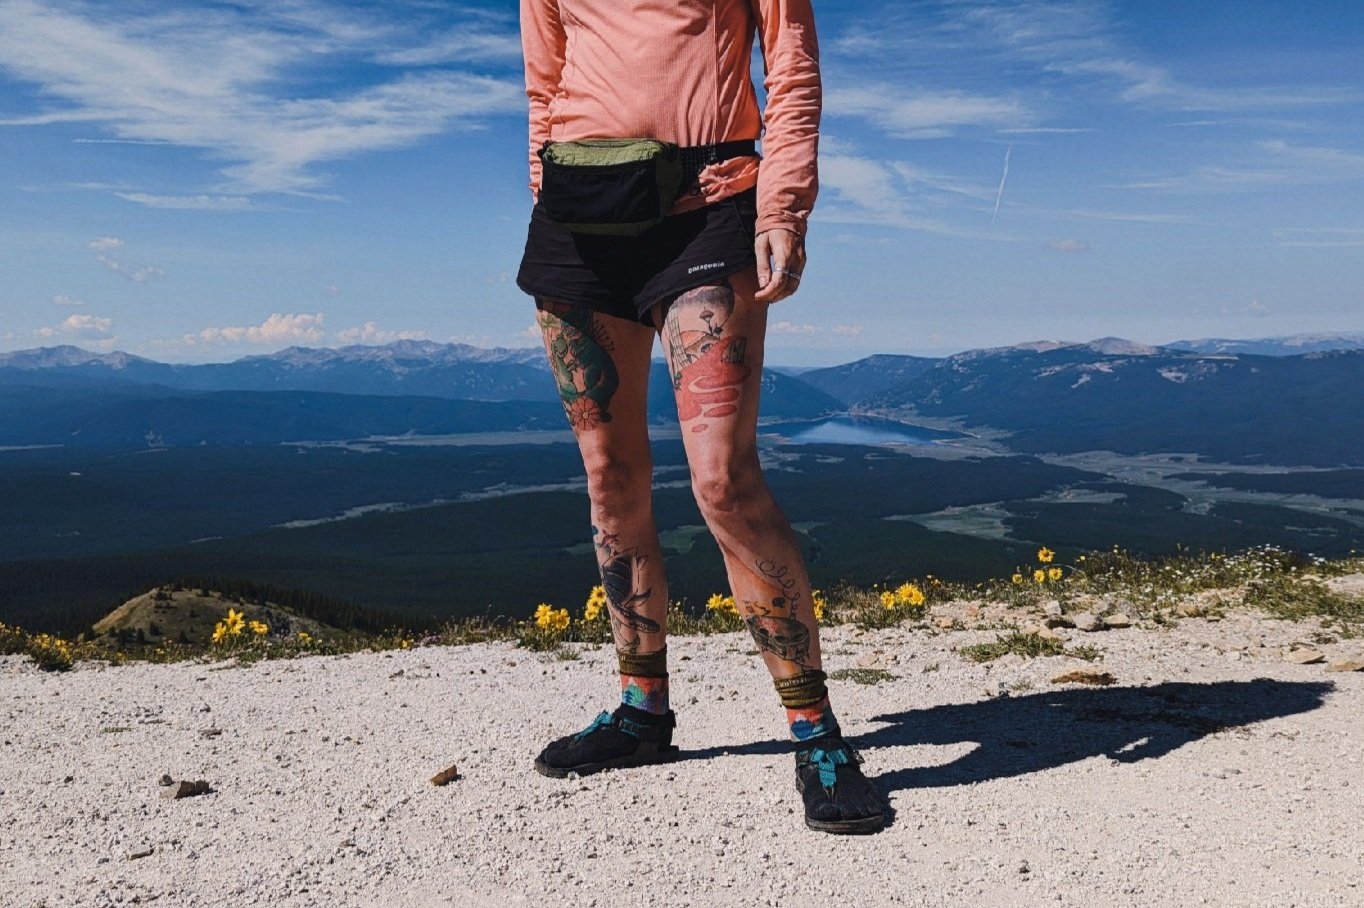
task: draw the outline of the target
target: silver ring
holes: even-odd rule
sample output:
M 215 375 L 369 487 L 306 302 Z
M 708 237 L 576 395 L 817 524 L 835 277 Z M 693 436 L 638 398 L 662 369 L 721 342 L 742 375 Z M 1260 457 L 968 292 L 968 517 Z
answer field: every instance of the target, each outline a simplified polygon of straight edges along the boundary
M 776 268 L 775 271 L 779 273 L 783 273 L 798 281 L 801 279 L 801 273 L 796 272 L 780 268 Z

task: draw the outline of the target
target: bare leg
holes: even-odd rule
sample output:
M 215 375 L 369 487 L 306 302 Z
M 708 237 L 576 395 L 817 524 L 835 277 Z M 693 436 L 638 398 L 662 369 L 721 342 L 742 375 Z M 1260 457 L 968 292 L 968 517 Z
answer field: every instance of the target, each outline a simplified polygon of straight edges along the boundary
M 658 652 L 665 647 L 668 594 L 663 559 L 651 507 L 652 461 L 647 430 L 646 404 L 649 364 L 655 333 L 645 325 L 538 298 L 538 318 L 550 363 L 566 413 L 580 448 L 588 482 L 594 540 L 617 651 L 628 654 Z
M 822 662 L 809 579 L 794 532 L 765 484 L 757 454 L 756 427 L 768 304 L 753 302 L 757 277 L 750 270 L 682 294 L 672 304 L 660 327 L 676 396 L 694 492 L 699 508 L 722 552 L 735 600 L 774 680 L 821 668 Z

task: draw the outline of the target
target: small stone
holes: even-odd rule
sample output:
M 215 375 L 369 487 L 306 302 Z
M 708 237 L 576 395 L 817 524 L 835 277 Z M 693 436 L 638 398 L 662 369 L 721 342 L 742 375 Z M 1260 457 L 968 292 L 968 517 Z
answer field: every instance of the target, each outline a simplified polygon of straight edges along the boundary
M 1115 613 L 1104 616 L 1103 621 L 1104 625 L 1113 629 L 1128 628 L 1132 626 L 1132 620 L 1127 614 L 1121 613 Z
M 1177 616 L 1189 618 L 1203 615 L 1206 611 L 1201 604 L 1196 602 L 1186 600 L 1177 604 L 1174 610 Z
M 1047 615 L 1045 619 L 1046 626 L 1053 628 L 1073 628 L 1076 626 L 1074 620 L 1069 616 L 1061 614 L 1055 615 Z
M 1358 657 L 1356 658 L 1340 658 L 1331 660 L 1327 666 L 1326 671 L 1331 672 L 1355 672 L 1364 671 L 1364 657 Z
M 1321 663 L 1325 661 L 1325 656 L 1320 652 L 1310 648 L 1294 648 L 1284 655 L 1284 660 L 1291 663 L 1304 665 Z
M 180 799 L 208 793 L 212 791 L 211 787 L 207 781 L 203 780 L 191 781 L 186 779 L 163 788 L 160 796 L 165 799 Z
M 148 846 L 146 849 L 135 852 L 131 852 L 127 855 L 129 860 L 135 860 L 150 856 L 154 853 L 154 846 Z
M 1105 626 L 1096 616 L 1089 612 L 1082 612 L 1071 616 L 1075 628 L 1082 631 L 1089 632 L 1100 630 Z
M 971 620 L 975 620 L 979 618 L 981 614 L 981 608 L 977 605 L 973 604 L 966 607 L 964 614 L 965 618 Z
M 874 669 L 885 669 L 887 664 L 883 654 L 879 652 L 865 654 L 856 660 L 857 668 Z
M 1059 617 L 1063 615 L 1063 609 L 1061 603 L 1057 600 L 1047 600 L 1042 603 L 1043 614 L 1047 617 Z
M 172 777 L 168 774 L 164 774 L 160 777 L 159 784 L 163 787 L 168 787 L 174 785 L 175 783 Z
M 217 737 L 223 734 L 223 729 L 214 727 L 216 728 L 205 728 L 200 731 L 200 736 L 204 738 L 212 738 Z
M 936 626 L 941 629 L 952 629 L 955 625 L 955 619 L 950 616 L 938 616 L 935 621 Z
M 1116 683 L 1116 679 L 1110 672 L 1085 669 L 1077 669 L 1057 676 L 1051 679 L 1052 684 L 1073 683 L 1085 684 L 1095 686 L 1109 686 Z
M 1067 638 L 1051 627 L 1047 626 L 1042 626 L 1037 628 L 1033 631 L 1037 636 L 1047 640 L 1056 641 L 1065 641 Z
M 439 772 L 434 776 L 430 780 L 433 785 L 439 786 L 443 786 L 459 778 L 458 770 L 456 765 L 452 764 L 451 766 Z

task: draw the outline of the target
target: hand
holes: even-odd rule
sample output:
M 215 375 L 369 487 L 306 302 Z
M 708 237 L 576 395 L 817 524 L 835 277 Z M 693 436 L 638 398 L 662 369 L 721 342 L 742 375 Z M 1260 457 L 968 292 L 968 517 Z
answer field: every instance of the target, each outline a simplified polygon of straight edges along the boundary
M 774 303 L 790 296 L 797 291 L 806 262 L 806 256 L 803 239 L 796 232 L 780 228 L 773 228 L 758 234 L 755 240 L 755 252 L 757 260 L 757 272 L 759 288 L 755 296 L 757 302 Z

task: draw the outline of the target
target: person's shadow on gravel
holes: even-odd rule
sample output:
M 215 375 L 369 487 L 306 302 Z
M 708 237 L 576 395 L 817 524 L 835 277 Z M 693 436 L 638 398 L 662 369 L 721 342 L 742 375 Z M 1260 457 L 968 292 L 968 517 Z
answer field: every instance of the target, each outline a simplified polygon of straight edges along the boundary
M 1290 682 L 1264 678 L 1206 683 L 1168 682 L 1149 686 L 1059 690 L 873 716 L 886 727 L 848 738 L 858 749 L 974 742 L 979 745 L 964 756 L 942 765 L 909 768 L 881 774 L 874 779 L 884 791 L 961 785 L 1026 774 L 1101 755 L 1126 763 L 1160 757 L 1204 736 L 1318 708 L 1335 685 L 1321 682 Z M 731 747 L 717 747 L 683 752 L 681 759 L 703 759 L 726 754 L 776 754 L 792 752 L 794 744 L 769 740 Z

